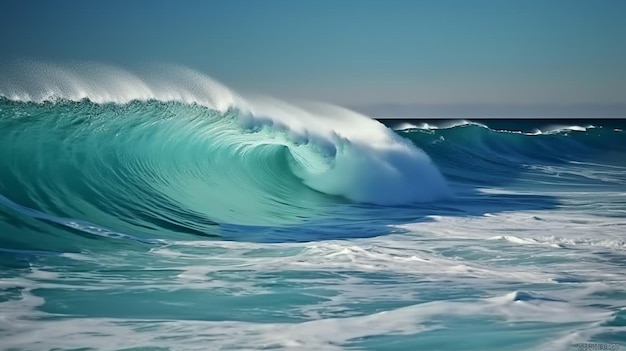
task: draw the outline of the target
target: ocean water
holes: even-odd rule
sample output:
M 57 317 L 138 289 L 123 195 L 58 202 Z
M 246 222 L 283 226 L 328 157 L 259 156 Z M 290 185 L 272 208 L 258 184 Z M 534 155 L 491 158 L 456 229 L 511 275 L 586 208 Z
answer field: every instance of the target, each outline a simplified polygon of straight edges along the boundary
M 38 65 L 3 73 L 0 89 L 0 350 L 547 350 L 620 349 L 626 341 L 626 120 L 375 120 L 338 107 L 320 104 L 290 104 L 265 97 L 242 96 L 199 73 L 175 66 L 148 75 L 96 64 L 68 67 Z

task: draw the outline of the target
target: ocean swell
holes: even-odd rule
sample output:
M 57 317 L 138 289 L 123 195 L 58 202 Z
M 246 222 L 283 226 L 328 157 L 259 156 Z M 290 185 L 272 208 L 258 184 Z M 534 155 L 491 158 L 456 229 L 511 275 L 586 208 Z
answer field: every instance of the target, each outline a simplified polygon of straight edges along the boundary
M 202 74 L 181 67 L 161 67 L 158 74 L 139 74 L 108 66 L 89 64 L 66 67 L 29 63 L 7 71 L 0 87 L 0 148 L 1 152 L 0 193 L 16 204 L 64 218 L 79 218 L 118 228 L 133 226 L 151 227 L 156 223 L 166 223 L 176 228 L 204 232 L 216 223 L 257 224 L 292 223 L 324 213 L 335 204 L 351 202 L 390 205 L 433 201 L 448 195 L 446 181 L 425 153 L 377 121 L 342 108 L 320 104 L 295 105 L 268 98 L 244 98 Z

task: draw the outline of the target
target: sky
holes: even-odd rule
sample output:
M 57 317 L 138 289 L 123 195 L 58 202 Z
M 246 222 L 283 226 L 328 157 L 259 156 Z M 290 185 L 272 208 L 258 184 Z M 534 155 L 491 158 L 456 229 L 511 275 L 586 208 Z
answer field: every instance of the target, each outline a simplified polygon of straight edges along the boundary
M 94 61 L 130 68 L 156 62 L 183 65 L 208 75 L 238 91 L 259 93 L 286 99 L 303 99 L 330 102 L 379 116 L 489 115 L 498 116 L 626 116 L 626 1 L 622 0 L 377 0 L 207 0 L 166 1 L 160 0 L 56 1 L 4 0 L 0 17 L 0 62 L 25 59 L 56 63 Z

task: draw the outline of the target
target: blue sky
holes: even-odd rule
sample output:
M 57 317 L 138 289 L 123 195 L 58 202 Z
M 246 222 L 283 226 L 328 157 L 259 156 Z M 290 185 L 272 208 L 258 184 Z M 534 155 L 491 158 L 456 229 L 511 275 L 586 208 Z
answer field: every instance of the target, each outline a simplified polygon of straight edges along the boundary
M 313 0 L 145 1 L 28 1 L 5 0 L 0 17 L 2 34 L 0 60 L 29 59 L 57 62 L 90 60 L 131 67 L 154 61 L 184 65 L 207 74 L 238 90 L 262 93 L 288 99 L 297 98 L 327 101 L 381 114 L 416 113 L 444 114 L 464 108 L 504 115 L 508 111 L 526 106 L 536 115 L 593 107 L 610 115 L 626 114 L 626 0 L 448 0 L 426 1 Z

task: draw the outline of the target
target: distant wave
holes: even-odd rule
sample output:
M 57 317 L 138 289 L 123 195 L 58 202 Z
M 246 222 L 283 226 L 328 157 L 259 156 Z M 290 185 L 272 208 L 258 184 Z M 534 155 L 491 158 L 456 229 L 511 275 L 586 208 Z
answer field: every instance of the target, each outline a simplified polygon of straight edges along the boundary
M 394 130 L 404 132 L 414 130 L 429 130 L 450 129 L 462 127 L 473 126 L 484 128 L 496 132 L 530 135 L 555 134 L 573 132 L 584 132 L 599 127 L 592 125 L 555 125 L 542 128 L 543 129 L 536 128 L 531 132 L 524 132 L 520 130 L 515 130 L 492 128 L 484 124 L 478 122 L 466 120 L 443 120 L 437 123 L 432 122 L 424 122 L 420 123 L 412 122 L 400 122 L 393 127 Z

